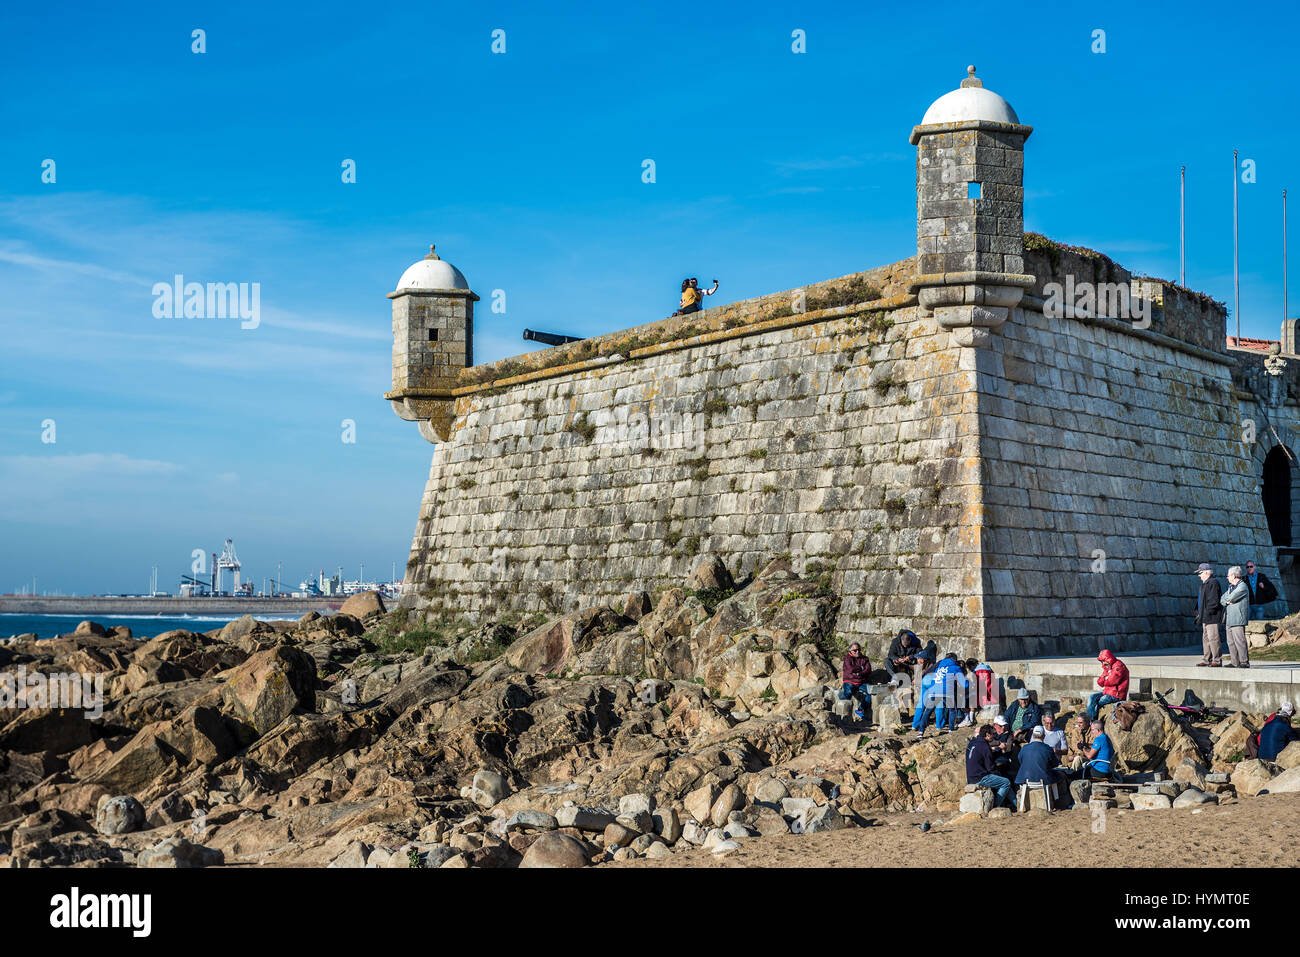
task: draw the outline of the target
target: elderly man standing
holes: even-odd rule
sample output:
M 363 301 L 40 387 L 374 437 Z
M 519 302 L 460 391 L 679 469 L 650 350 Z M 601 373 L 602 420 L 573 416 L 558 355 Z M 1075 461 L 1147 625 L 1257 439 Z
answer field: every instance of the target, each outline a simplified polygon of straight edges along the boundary
M 1218 581 L 1214 579 L 1212 566 L 1207 563 L 1202 563 L 1198 566 L 1197 573 L 1202 583 L 1198 595 L 1195 622 L 1202 628 L 1203 658 L 1196 666 L 1221 667 L 1221 658 L 1220 627 L 1223 617 L 1223 610 L 1221 602 L 1221 591 Z
M 1229 667 L 1250 668 L 1246 636 L 1246 625 L 1249 619 L 1251 592 L 1245 580 L 1240 566 L 1232 566 L 1227 573 L 1229 589 L 1221 598 L 1221 602 L 1225 609 L 1225 625 L 1228 649 L 1231 660 Z

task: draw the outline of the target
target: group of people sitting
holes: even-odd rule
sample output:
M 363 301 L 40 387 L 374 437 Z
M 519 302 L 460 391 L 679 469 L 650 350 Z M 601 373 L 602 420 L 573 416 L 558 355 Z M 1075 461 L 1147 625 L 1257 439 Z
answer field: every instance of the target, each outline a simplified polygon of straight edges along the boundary
M 1043 710 L 1026 688 L 1020 688 L 1014 701 L 989 724 L 983 724 L 966 749 L 967 782 L 994 790 L 998 805 L 1007 803 L 1013 783 L 1060 783 L 1075 775 L 1109 779 L 1113 768 L 1114 748 L 1099 716 L 1101 707 L 1128 698 L 1129 669 L 1108 648 L 1097 655 L 1103 669 L 1096 683 L 1100 690 L 1090 695 L 1086 715 L 1077 715 L 1078 740 L 1071 750 L 1064 730 L 1056 726 L 1055 713 Z M 921 739 L 932 718 L 941 733 L 975 724 L 978 710 L 1000 705 L 1001 697 L 992 667 L 974 658 L 961 659 L 954 653 L 939 655 L 934 641 L 923 646 L 915 633 L 905 629 L 899 632 L 886 654 L 885 667 L 900 698 L 912 694 L 912 728 Z M 854 720 L 871 722 L 873 705 L 869 688 L 873 666 L 858 642 L 853 642 L 843 660 L 839 699 L 855 701 Z
M 1027 733 L 1011 729 L 1005 716 L 996 717 L 992 725 L 983 725 L 969 743 L 966 750 L 967 783 L 994 790 L 996 807 L 1009 804 L 1012 785 L 1064 783 L 1073 777 L 1110 780 L 1114 758 L 1114 747 L 1100 719 L 1089 720 L 1083 715 L 1075 716 L 1078 738 L 1073 749 L 1069 746 L 1064 730 L 1056 728 L 1054 712 L 1046 711 Z M 1023 704 L 1029 695 L 1022 690 L 1018 703 L 1023 711 L 1038 710 L 1038 704 Z

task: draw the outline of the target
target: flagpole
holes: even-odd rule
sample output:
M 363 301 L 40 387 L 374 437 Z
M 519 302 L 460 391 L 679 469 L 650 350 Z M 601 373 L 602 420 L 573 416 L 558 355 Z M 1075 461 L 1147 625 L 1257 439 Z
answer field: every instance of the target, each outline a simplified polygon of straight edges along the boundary
M 1186 289 L 1185 229 L 1185 166 L 1180 166 L 1180 285 Z
M 1236 318 L 1236 338 L 1240 341 L 1240 303 L 1239 270 L 1238 219 L 1238 150 L 1234 149 L 1233 153 L 1234 157 L 1233 222 L 1234 257 L 1234 311 Z

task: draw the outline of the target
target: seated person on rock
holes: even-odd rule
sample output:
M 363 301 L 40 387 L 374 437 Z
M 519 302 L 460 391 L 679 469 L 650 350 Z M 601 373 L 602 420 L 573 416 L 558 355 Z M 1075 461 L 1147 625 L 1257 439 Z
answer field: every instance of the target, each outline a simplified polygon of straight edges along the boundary
M 1012 781 L 996 772 L 994 755 L 990 743 L 993 739 L 994 729 L 989 725 L 982 725 L 975 736 L 971 738 L 966 750 L 966 767 L 967 783 L 991 789 L 995 792 L 995 807 L 1007 804 Z
M 1088 720 L 1096 720 L 1099 716 L 1100 708 L 1108 704 L 1127 699 L 1129 684 L 1129 673 L 1125 664 L 1121 661 L 1108 649 L 1104 649 L 1098 654 L 1098 659 L 1102 664 L 1102 675 L 1095 681 L 1102 690 L 1091 695 L 1087 707 Z
M 1084 778 L 1109 779 L 1112 773 L 1114 754 L 1113 745 L 1104 731 L 1104 723 L 1100 720 L 1094 720 L 1090 726 L 1091 736 L 1086 749 L 1081 749 L 1081 754 L 1076 755 L 1072 764 L 1072 771 L 1081 772 Z
M 887 670 L 892 677 L 903 675 L 910 677 L 921 652 L 921 645 L 915 633 L 906 629 L 902 629 L 891 643 L 887 653 L 885 662 Z
M 989 742 L 993 754 L 996 773 L 1010 778 L 1016 773 L 1017 763 L 1016 759 L 1019 748 L 1019 744 L 1010 730 L 1005 718 L 1000 715 L 994 718 L 993 727 L 993 734 Z
M 855 699 L 856 703 L 854 714 L 854 721 L 871 720 L 872 702 L 868 687 L 872 667 L 869 658 L 862 653 L 860 644 L 856 641 L 851 643 L 842 663 L 842 683 L 838 693 L 839 700 Z
M 1030 742 L 1020 749 L 1018 757 L 1020 766 L 1015 779 L 1016 785 L 1045 783 L 1051 785 L 1064 781 L 1064 776 L 1059 767 L 1059 760 L 1051 747 L 1044 743 L 1045 729 L 1040 725 L 1032 728 Z
M 1063 759 L 1068 750 L 1068 746 L 1065 731 L 1055 726 L 1055 712 L 1044 710 L 1042 716 L 1042 726 L 1044 730 L 1044 743 L 1051 748 L 1058 759 Z
M 891 643 L 885 657 L 885 666 L 890 676 L 892 685 L 899 689 L 896 695 L 900 710 L 903 708 L 903 698 L 907 698 L 909 710 L 915 711 L 918 701 L 919 690 L 921 645 L 915 633 L 906 629 L 901 629 Z
M 1297 736 L 1291 725 L 1294 708 L 1291 702 L 1284 702 L 1278 712 L 1267 721 L 1259 733 L 1258 758 L 1265 761 L 1276 761 L 1278 756 Z
M 1074 716 L 1072 723 L 1072 731 L 1069 736 L 1073 736 L 1075 740 L 1071 748 L 1070 762 L 1066 762 L 1072 765 L 1074 757 L 1088 750 L 1089 728 L 1090 723 L 1085 714 L 1079 713 Z
M 1041 709 L 1036 703 L 1032 702 L 1029 689 L 1021 687 L 1018 692 L 1016 701 L 1009 706 L 1004 716 L 1011 732 L 1025 731 L 1021 741 L 1028 739 L 1028 735 L 1036 725 L 1041 724 Z

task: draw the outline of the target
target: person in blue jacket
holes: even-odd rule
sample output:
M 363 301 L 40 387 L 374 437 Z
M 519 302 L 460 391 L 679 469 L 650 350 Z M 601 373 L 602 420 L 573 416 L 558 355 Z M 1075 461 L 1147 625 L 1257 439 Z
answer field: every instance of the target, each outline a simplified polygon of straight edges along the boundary
M 1113 770 L 1114 746 L 1104 731 L 1104 724 L 1100 719 L 1090 724 L 1091 737 L 1087 747 L 1074 759 L 1073 770 L 1081 773 L 1085 779 L 1089 777 L 1104 779 L 1110 778 Z
M 967 680 L 954 654 L 948 654 L 929 672 L 922 679 L 922 689 L 921 702 L 923 707 L 918 708 L 918 717 L 914 717 L 913 726 L 919 737 L 923 736 L 932 713 L 935 717 L 937 727 L 943 731 L 955 729 L 965 696 Z M 926 684 L 927 676 L 930 680 L 928 691 Z
M 918 739 L 924 736 L 925 729 L 934 710 L 933 698 L 935 682 L 935 671 L 931 669 L 923 673 L 914 709 L 912 725 L 917 734 Z
M 1296 736 L 1291 724 L 1291 714 L 1286 710 L 1290 704 L 1288 701 L 1278 713 L 1266 723 L 1259 733 L 1258 756 L 1260 760 L 1275 761 L 1278 756 Z

